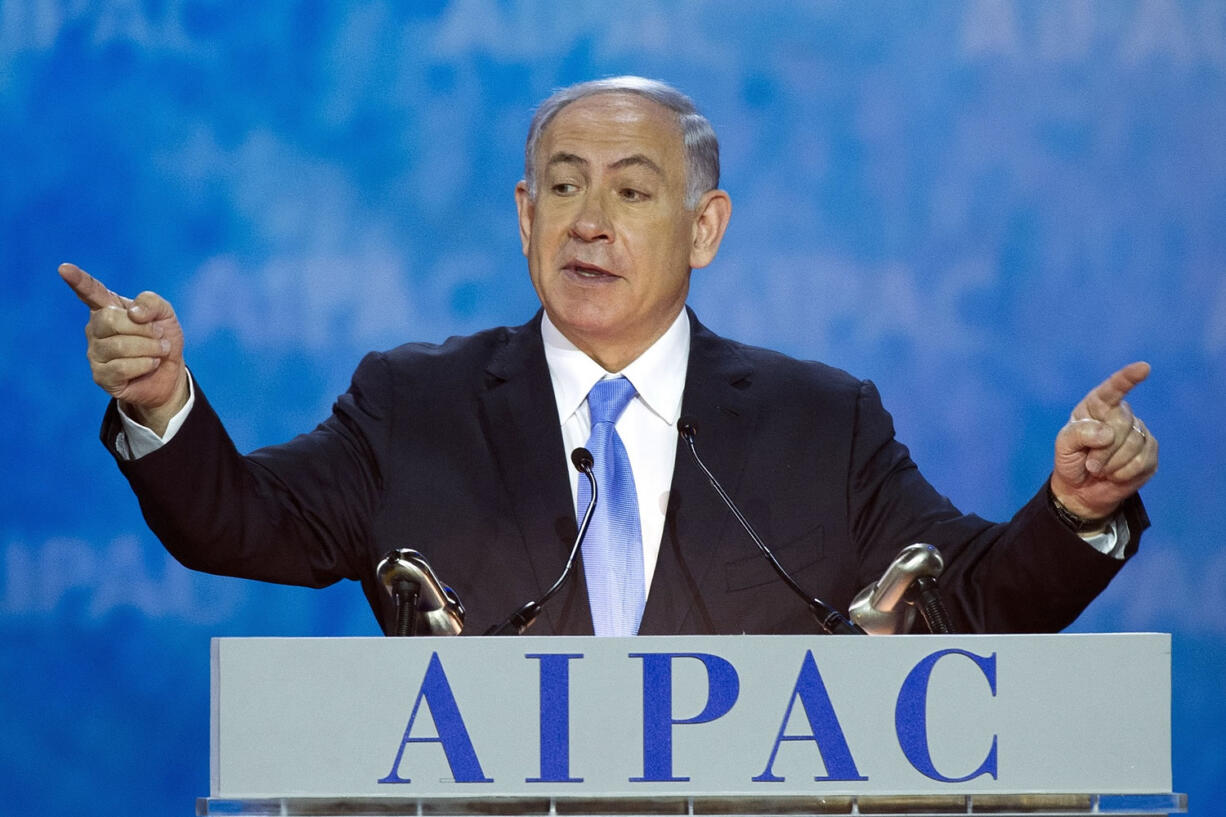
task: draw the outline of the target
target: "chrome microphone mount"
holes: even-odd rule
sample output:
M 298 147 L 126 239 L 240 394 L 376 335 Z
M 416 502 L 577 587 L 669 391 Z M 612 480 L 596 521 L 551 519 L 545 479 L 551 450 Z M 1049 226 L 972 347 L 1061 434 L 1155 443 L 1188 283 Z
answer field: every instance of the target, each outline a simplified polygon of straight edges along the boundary
M 877 582 L 861 590 L 853 600 L 850 609 L 852 619 L 870 634 L 892 634 L 909 632 L 917 611 L 922 616 L 932 633 L 946 634 L 954 632 L 949 616 L 939 596 L 937 579 L 944 567 L 943 558 L 935 545 L 916 543 L 902 549 Z
M 396 609 L 396 623 L 393 634 L 397 636 L 434 635 L 458 635 L 463 629 L 465 609 L 455 592 L 441 582 L 421 553 L 413 549 L 401 548 L 389 552 L 376 568 L 377 577 L 395 601 Z

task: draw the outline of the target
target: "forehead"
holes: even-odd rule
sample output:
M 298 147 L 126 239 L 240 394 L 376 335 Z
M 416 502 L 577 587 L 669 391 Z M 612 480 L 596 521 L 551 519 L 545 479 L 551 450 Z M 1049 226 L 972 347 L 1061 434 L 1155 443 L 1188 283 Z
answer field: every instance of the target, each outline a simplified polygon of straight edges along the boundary
M 543 131 L 536 159 L 547 162 L 554 153 L 562 152 L 579 156 L 599 164 L 611 163 L 627 156 L 641 154 L 653 160 L 661 167 L 683 169 L 684 153 L 683 137 L 675 112 L 639 94 L 611 92 L 591 95 L 569 104 L 556 114 Z

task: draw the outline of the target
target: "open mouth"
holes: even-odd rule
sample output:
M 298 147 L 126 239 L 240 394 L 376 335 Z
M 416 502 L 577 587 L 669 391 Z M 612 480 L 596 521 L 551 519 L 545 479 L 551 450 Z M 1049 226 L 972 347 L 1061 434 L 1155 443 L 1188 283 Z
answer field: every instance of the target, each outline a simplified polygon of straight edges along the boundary
M 618 277 L 611 273 L 597 266 L 578 261 L 572 261 L 563 267 L 564 270 L 582 279 L 591 280 L 597 280 Z

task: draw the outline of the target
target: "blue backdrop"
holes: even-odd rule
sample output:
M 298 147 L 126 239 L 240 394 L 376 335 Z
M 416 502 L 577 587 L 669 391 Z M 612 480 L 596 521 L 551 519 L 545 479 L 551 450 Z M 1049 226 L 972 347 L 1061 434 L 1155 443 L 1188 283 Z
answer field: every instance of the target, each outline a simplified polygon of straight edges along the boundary
M 618 72 L 672 80 L 698 100 L 718 129 L 735 216 L 719 259 L 696 275 L 691 303 L 715 331 L 843 367 L 876 381 L 926 475 L 965 509 L 1007 518 L 1046 478 L 1054 434 L 1083 392 L 1121 364 L 1144 357 L 1155 367 L 1133 402 L 1163 443 L 1161 472 L 1144 492 L 1154 523 L 1142 553 L 1075 626 L 1081 630 L 1174 632 L 1174 781 L 1201 814 L 1226 797 L 1226 549 L 1226 468 L 1226 275 L 1226 5 L 1211 0 L 1036 3 L 499 2 L 495 0 L 406 3 L 0 0 L 0 334 L 0 402 L 16 422 L 4 436 L 0 524 L 0 808 L 7 813 L 188 813 L 207 790 L 208 637 L 227 635 L 373 635 L 377 629 L 355 585 L 314 592 L 189 574 L 162 552 L 95 434 L 106 399 L 90 382 L 81 330 L 86 312 L 54 273 L 58 262 L 71 259 L 127 295 L 153 288 L 173 301 L 187 330 L 189 361 L 242 449 L 279 441 L 320 421 L 364 351 L 526 320 L 535 307 L 517 237 L 512 200 L 530 108 L 557 85 Z

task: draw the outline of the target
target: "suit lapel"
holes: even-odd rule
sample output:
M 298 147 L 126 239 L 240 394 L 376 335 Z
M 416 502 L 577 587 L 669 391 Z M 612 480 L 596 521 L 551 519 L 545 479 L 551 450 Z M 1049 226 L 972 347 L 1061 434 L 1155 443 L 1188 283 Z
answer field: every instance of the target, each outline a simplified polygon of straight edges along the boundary
M 537 586 L 536 599 L 550 587 L 563 568 L 577 529 L 567 470 L 562 469 L 565 459 L 556 403 L 540 336 L 540 312 L 532 322 L 510 331 L 506 344 L 487 365 L 487 390 L 479 397 L 486 433 L 521 533 L 524 549 L 522 555 L 530 564 Z M 577 574 L 543 611 L 542 618 L 530 632 L 534 634 L 558 633 L 589 634 L 593 632 L 585 584 Z
M 640 630 L 641 634 L 674 634 L 680 632 L 710 632 L 716 630 L 710 604 L 724 595 L 724 588 L 719 586 L 723 573 L 715 567 L 727 560 L 719 551 L 734 544 L 739 546 L 744 534 L 695 463 L 684 441 L 678 441 L 668 511 L 658 559 Z M 695 443 L 703 460 L 732 496 L 736 497 L 758 420 L 758 407 L 750 388 L 752 367 L 734 345 L 703 328 L 691 312 L 691 346 L 681 416 L 691 418 L 698 430 Z

